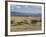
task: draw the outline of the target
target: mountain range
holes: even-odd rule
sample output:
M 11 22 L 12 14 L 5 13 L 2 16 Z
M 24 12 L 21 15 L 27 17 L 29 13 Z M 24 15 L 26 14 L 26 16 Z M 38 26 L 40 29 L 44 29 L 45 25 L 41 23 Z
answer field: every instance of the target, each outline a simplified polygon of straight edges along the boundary
M 20 12 L 11 12 L 11 16 L 41 16 L 41 13 L 30 13 L 32 12 L 28 13 L 24 12 L 26 13 Z

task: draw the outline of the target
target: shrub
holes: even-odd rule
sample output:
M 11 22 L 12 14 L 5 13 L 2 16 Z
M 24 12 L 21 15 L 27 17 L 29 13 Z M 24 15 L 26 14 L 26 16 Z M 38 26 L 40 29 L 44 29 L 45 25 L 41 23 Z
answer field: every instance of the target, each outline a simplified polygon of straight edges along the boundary
M 21 22 L 17 22 L 16 25 L 21 25 L 25 22 L 22 21 Z
M 31 23 L 33 24 L 35 24 L 39 21 L 35 20 L 32 20 Z
M 42 20 L 39 20 L 40 23 Z
M 12 19 L 11 23 L 12 25 L 14 21 Z
M 26 20 L 23 21 L 25 22 L 23 23 L 28 24 L 28 21 Z
M 19 25 L 21 25 L 21 23 L 19 22 L 16 23 Z

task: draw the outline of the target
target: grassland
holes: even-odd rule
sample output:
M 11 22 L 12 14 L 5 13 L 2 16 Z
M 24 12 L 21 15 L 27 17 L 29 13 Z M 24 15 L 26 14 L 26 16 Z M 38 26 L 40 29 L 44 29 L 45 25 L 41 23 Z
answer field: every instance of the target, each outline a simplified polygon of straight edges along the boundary
M 41 18 L 40 16 L 11 16 L 11 32 L 15 32 L 26 31 L 36 31 L 41 30 L 41 21 L 42 23 Z

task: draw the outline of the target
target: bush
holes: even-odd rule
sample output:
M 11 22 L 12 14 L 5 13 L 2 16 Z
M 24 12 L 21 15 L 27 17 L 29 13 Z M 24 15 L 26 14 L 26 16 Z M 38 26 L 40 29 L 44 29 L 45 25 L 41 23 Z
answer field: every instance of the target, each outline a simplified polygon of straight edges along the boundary
M 33 24 L 35 24 L 39 21 L 35 20 L 32 20 L 31 23 Z
M 25 22 L 23 23 L 28 24 L 28 21 L 26 20 L 23 21 Z
M 25 22 L 22 21 L 21 22 L 17 22 L 16 25 L 21 25 Z
M 40 23 L 42 20 L 39 20 Z
M 17 22 L 18 25 L 21 25 L 21 22 Z
M 11 21 L 11 23 L 12 25 L 14 21 Z

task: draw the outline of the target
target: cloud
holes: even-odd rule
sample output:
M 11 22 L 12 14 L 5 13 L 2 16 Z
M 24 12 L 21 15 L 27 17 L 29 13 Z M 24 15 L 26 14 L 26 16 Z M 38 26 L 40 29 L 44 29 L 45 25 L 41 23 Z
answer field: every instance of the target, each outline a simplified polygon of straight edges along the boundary
M 11 5 L 11 12 L 15 12 L 26 13 L 36 13 L 34 14 L 39 13 L 41 13 L 42 9 L 41 6 L 37 6 L 33 5 L 35 6 L 30 5 L 32 6 L 28 5 Z
M 28 7 L 26 4 L 25 7 Z
M 20 6 L 16 6 L 18 8 L 22 8 Z

